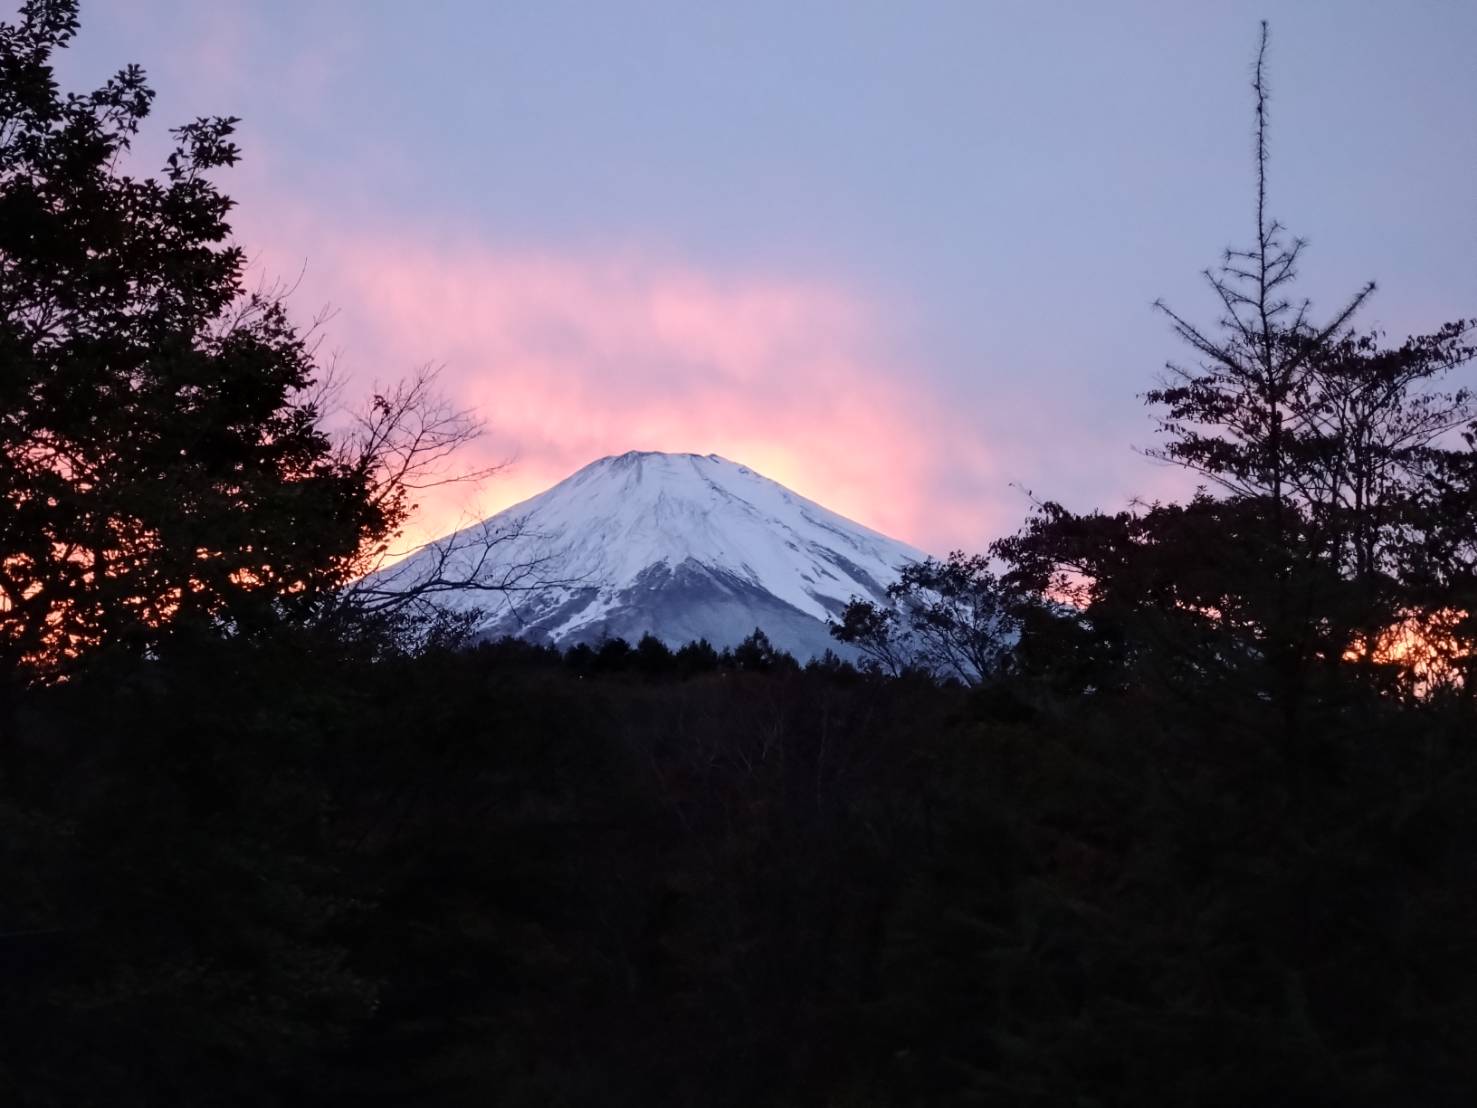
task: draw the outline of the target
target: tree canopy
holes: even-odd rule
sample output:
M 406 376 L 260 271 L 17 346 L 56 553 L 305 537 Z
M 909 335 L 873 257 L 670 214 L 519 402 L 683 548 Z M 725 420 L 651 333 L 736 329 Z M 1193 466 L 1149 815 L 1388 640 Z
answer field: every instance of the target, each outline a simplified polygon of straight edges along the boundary
M 1255 71 L 1256 239 L 1250 248 L 1227 250 L 1221 267 L 1204 275 L 1224 311 L 1216 329 L 1204 328 L 1159 304 L 1195 359 L 1173 364 L 1144 398 L 1157 412 L 1162 439 L 1147 455 L 1191 470 L 1203 483 L 1191 502 L 1080 516 L 1053 502 L 1043 503 L 1022 531 L 995 544 L 1007 586 L 1038 597 L 1070 598 L 1075 607 L 1068 620 L 1084 619 L 1102 635 L 1137 640 L 1118 662 L 1157 658 L 1161 669 L 1202 676 L 1235 669 L 1249 682 L 1247 693 L 1271 696 L 1296 730 L 1300 707 L 1318 682 L 1357 680 L 1407 692 L 1413 687 L 1409 652 L 1375 648 L 1394 626 L 1416 630 L 1431 621 L 1445 629 L 1429 638 L 1455 674 L 1474 657 L 1472 553 L 1477 526 L 1471 481 L 1477 412 L 1470 389 L 1447 387 L 1447 377 L 1477 356 L 1471 321 L 1458 320 L 1390 346 L 1381 334 L 1354 330 L 1354 320 L 1375 286 L 1368 283 L 1326 321 L 1314 322 L 1311 304 L 1292 295 L 1303 244 L 1268 215 L 1268 108 L 1265 24 Z
M 155 650 L 172 629 L 201 622 L 245 632 L 290 610 L 309 608 L 346 582 L 362 549 L 397 527 L 404 504 L 373 498 L 371 468 L 338 450 L 321 425 L 312 348 L 271 294 L 246 290 L 242 249 L 229 241 L 231 200 L 213 183 L 212 173 L 237 163 L 233 118 L 201 118 L 173 129 L 176 145 L 158 176 L 132 176 L 128 151 L 154 99 L 141 68 L 130 65 L 90 94 L 62 94 L 51 61 L 77 30 L 77 4 L 63 0 L 29 0 L 16 22 L 0 25 L 0 488 L 0 664 L 40 674 L 63 672 L 72 658 L 103 647 Z

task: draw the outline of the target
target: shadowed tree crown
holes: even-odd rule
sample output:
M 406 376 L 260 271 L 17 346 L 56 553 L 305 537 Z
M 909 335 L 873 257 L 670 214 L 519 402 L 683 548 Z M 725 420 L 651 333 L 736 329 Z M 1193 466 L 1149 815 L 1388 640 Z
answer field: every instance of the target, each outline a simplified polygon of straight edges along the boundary
M 241 248 L 229 243 L 231 203 L 210 175 L 237 162 L 233 118 L 201 118 L 172 130 L 176 145 L 158 176 L 135 177 L 127 171 L 130 144 L 148 114 L 153 94 L 140 67 L 130 65 L 89 94 L 62 93 L 51 64 L 78 29 L 76 0 L 28 0 L 13 23 L 0 23 L 0 663 L 9 673 L 56 674 L 97 647 L 155 650 L 170 631 L 191 624 L 243 632 L 318 603 L 348 581 L 361 550 L 392 532 L 405 512 L 404 497 L 376 495 L 372 463 L 337 448 L 320 426 L 313 353 L 274 295 L 246 291 Z
M 1216 327 L 1202 327 L 1160 303 L 1192 358 L 1173 364 L 1144 399 L 1158 411 L 1162 440 L 1148 455 L 1191 470 L 1203 484 L 1188 504 L 1157 504 L 1118 514 L 1075 515 L 1056 503 L 1044 503 L 1022 533 L 996 544 L 1011 586 L 1073 600 L 1101 638 L 1125 635 L 1123 658 L 1182 656 L 1177 665 L 1198 678 L 1246 663 L 1255 683 L 1294 718 L 1314 671 L 1334 671 L 1357 661 L 1366 679 L 1399 680 L 1400 659 L 1386 650 L 1385 673 L 1377 673 L 1375 645 L 1394 627 L 1436 621 L 1454 665 L 1469 665 L 1477 632 L 1468 613 L 1476 611 L 1477 515 L 1472 463 L 1477 414 L 1468 389 L 1445 387 L 1443 378 L 1472 359 L 1471 323 L 1461 319 L 1390 347 L 1381 334 L 1354 331 L 1354 318 L 1375 287 L 1367 283 L 1326 320 L 1316 321 L 1310 302 L 1292 293 L 1304 244 L 1268 214 L 1267 28 L 1264 23 L 1255 68 L 1255 239 L 1249 248 L 1226 250 L 1221 267 L 1204 273 L 1221 309 Z

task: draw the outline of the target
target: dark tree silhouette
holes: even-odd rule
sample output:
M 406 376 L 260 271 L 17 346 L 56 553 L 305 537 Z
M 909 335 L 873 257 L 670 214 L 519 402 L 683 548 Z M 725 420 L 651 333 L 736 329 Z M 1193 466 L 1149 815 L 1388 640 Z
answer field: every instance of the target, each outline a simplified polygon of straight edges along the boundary
M 888 587 L 886 605 L 854 598 L 831 629 L 835 638 L 858 648 L 881 671 L 895 676 L 912 669 L 969 684 L 994 680 L 1007 670 L 1020 625 L 1015 604 L 990 568 L 989 558 L 955 551 L 942 561 L 933 558 L 904 566 L 898 581 Z
M 780 670 L 788 672 L 797 668 L 797 664 L 792 656 L 776 648 L 762 629 L 757 628 L 733 649 L 731 655 L 733 665 L 739 670 L 764 673 Z
M 243 289 L 241 248 L 228 244 L 230 200 L 211 183 L 210 172 L 237 162 L 233 118 L 202 118 L 173 130 L 177 144 L 160 177 L 134 178 L 121 168 L 154 96 L 138 66 L 127 67 L 93 93 L 63 96 L 55 83 L 50 62 L 77 30 L 77 4 L 60 0 L 30 0 L 15 23 L 0 26 L 0 209 L 0 487 L 0 663 L 41 675 L 61 673 L 81 653 L 109 646 L 155 650 L 171 628 L 203 623 L 249 631 L 288 609 L 305 610 L 346 584 L 363 545 L 383 538 L 401 522 L 403 504 L 372 496 L 374 475 L 362 459 L 344 459 L 319 424 L 312 349 L 274 297 Z
M 509 536 L 464 532 L 433 548 L 443 556 L 413 580 L 378 574 L 419 493 L 439 483 L 487 477 L 494 469 L 448 475 L 447 457 L 481 430 L 475 417 L 441 397 L 430 370 L 380 390 L 334 434 L 326 426 L 336 381 L 317 364 L 315 326 L 301 331 L 288 316 L 281 287 L 245 288 L 242 249 L 229 240 L 232 203 L 211 178 L 238 160 L 233 118 L 201 118 L 173 130 L 177 145 L 157 178 L 128 173 L 130 145 L 148 115 L 154 94 L 139 66 L 128 66 L 93 93 L 62 94 L 51 61 L 78 30 L 76 0 L 29 0 L 15 22 L 0 27 L 0 405 L 0 670 L 32 680 L 55 678 L 100 649 L 155 653 L 184 630 L 256 633 L 278 620 L 366 619 L 384 629 L 413 617 L 452 628 L 435 601 L 445 593 L 468 589 L 508 593 L 527 586 L 536 565 L 503 566 L 494 555 Z
M 1221 269 L 1204 274 L 1224 309 L 1217 332 L 1202 328 L 1159 303 L 1197 360 L 1189 367 L 1171 363 L 1163 381 L 1144 398 L 1159 410 L 1163 443 L 1148 450 L 1149 456 L 1193 470 L 1206 484 L 1189 506 L 1160 505 L 1115 516 L 1078 517 L 1056 504 L 1045 504 L 1021 534 L 996 545 L 1012 585 L 1071 596 L 1103 626 L 1117 626 L 1128 611 L 1157 644 L 1204 647 L 1192 671 L 1245 663 L 1260 672 L 1253 680 L 1281 706 L 1291 730 L 1313 674 L 1359 659 L 1366 678 L 1382 684 L 1401 660 L 1388 655 L 1379 665 L 1372 644 L 1397 621 L 1450 608 L 1457 598 L 1419 589 L 1401 567 L 1426 558 L 1426 582 L 1450 577 L 1455 568 L 1437 569 L 1433 534 L 1451 529 L 1432 508 L 1445 475 L 1460 472 L 1466 453 L 1457 433 L 1477 416 L 1467 389 L 1444 391 L 1440 379 L 1473 358 L 1469 322 L 1457 321 L 1388 349 L 1377 334 L 1356 334 L 1350 323 L 1375 287 L 1368 283 L 1326 322 L 1313 323 L 1311 304 L 1290 294 L 1304 245 L 1268 215 L 1268 28 L 1263 24 L 1255 71 L 1256 243 L 1248 250 L 1228 250 Z M 1237 645 L 1211 644 L 1212 634 L 1231 637 Z

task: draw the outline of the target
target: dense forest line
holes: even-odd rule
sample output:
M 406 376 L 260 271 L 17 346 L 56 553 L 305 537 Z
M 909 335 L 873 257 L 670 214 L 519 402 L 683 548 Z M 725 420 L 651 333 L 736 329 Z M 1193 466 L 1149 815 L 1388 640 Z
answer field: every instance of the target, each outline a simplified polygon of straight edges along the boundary
M 154 94 L 133 66 L 93 93 L 63 94 L 51 66 L 78 28 L 75 0 L 29 0 L 0 31 L 0 1079 L 4 1102 L 36 1108 L 173 1104 L 846 1105 L 1467 1105 L 1477 1081 L 1477 688 L 1477 410 L 1452 379 L 1474 356 L 1465 320 L 1397 343 L 1352 329 L 1368 287 L 1322 323 L 1289 292 L 1302 246 L 1267 215 L 1267 95 L 1256 64 L 1257 242 L 1208 275 L 1226 316 L 1212 331 L 1164 309 L 1193 357 L 1145 396 L 1161 421 L 1157 457 L 1195 472 L 1203 487 L 1189 500 L 1079 515 L 1048 499 L 989 551 L 910 567 L 883 604 L 853 603 L 834 631 L 853 658 L 795 661 L 757 635 L 729 650 L 613 641 L 561 650 L 513 641 L 476 643 L 474 618 L 443 611 L 437 598 L 480 582 L 437 579 L 393 595 L 358 584 L 387 556 L 421 489 L 474 424 L 418 377 L 333 424 L 314 344 L 273 290 L 249 292 L 216 177 L 237 161 L 231 118 L 187 123 L 160 177 L 130 176 L 129 150 Z
M 346 657 L 339 642 L 207 643 L 168 663 L 93 674 L 35 695 L 5 751 L 5 1087 L 14 1104 L 303 1103 L 549 1104 L 1242 1103 L 1274 1093 L 1282 1104 L 1464 1103 L 1473 1082 L 1477 772 L 1468 710 L 1364 705 L 1308 729 L 1297 771 L 1238 706 L 1147 688 L 1090 698 L 882 678 L 825 666 L 643 671 L 635 659 L 592 673 L 541 651 L 491 647 L 397 658 Z

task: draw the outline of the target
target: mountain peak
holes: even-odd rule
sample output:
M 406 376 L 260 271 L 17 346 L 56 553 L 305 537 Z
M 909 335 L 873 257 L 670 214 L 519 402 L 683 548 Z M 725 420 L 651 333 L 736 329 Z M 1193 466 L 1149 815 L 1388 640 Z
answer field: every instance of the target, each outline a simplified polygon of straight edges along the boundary
M 514 634 L 566 645 L 613 635 L 635 640 L 648 631 L 672 645 L 703 637 L 717 646 L 733 645 L 760 626 L 777 645 L 805 658 L 833 646 L 825 623 L 856 596 L 880 600 L 905 563 L 925 557 L 919 551 L 834 513 L 746 466 L 714 454 L 630 451 L 597 459 L 544 492 L 438 544 L 470 565 L 487 551 L 481 535 L 499 539 L 486 562 L 495 580 L 501 566 L 536 566 L 542 586 L 505 595 L 474 589 L 449 597 L 453 606 L 484 611 L 477 628 L 486 637 Z M 394 572 L 415 574 L 417 559 L 433 566 L 438 552 L 430 549 L 395 567 Z
M 719 465 L 746 471 L 748 468 L 716 454 L 632 450 L 619 454 L 607 455 L 588 464 L 575 474 L 591 470 L 636 470 L 643 473 L 650 467 L 654 476 L 669 474 L 690 466 Z
M 718 454 L 701 454 L 690 452 L 673 452 L 642 450 L 631 450 L 620 454 L 608 455 L 591 463 L 591 467 L 616 463 L 629 464 L 637 460 L 654 459 L 693 459 L 717 462 L 729 462 Z

